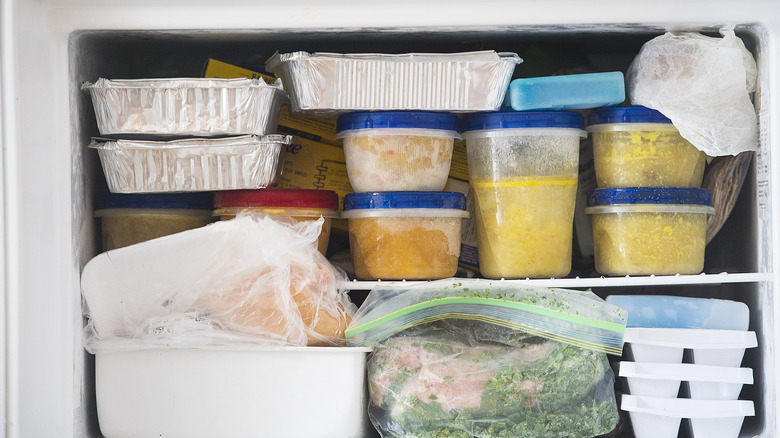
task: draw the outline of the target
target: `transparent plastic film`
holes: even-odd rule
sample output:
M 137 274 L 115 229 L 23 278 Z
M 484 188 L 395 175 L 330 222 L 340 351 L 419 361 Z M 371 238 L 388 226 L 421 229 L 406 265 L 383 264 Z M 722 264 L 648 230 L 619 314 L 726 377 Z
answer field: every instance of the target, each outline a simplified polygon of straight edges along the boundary
M 436 281 L 403 289 L 384 289 L 380 286 L 373 288 L 346 332 L 349 346 L 370 346 L 409 328 L 447 319 L 481 321 L 496 326 L 561 342 L 596 351 L 621 355 L 625 325 L 623 309 L 605 302 L 589 292 L 516 285 L 499 281 L 458 279 Z M 507 343 L 507 338 L 500 337 L 491 341 Z
M 356 308 L 341 287 L 346 278 L 343 273 L 330 265 L 316 248 L 323 220 L 297 222 L 285 216 L 243 212 L 235 219 L 156 239 L 101 254 L 87 264 L 82 274 L 82 292 L 84 300 L 84 315 L 89 319 L 84 331 L 84 345 L 90 352 L 129 348 L 148 348 L 152 346 L 186 347 L 259 345 L 344 345 L 344 332 Z

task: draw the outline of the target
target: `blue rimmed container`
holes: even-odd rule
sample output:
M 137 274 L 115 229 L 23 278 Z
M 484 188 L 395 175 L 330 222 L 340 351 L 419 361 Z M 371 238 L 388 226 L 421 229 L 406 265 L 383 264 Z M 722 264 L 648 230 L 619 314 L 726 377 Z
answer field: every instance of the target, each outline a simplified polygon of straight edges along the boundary
M 460 250 L 461 220 L 468 217 L 465 195 L 455 192 L 401 191 L 389 192 L 352 193 L 345 196 L 342 218 L 348 218 L 350 247 L 356 277 L 366 280 L 408 279 L 423 280 L 448 278 L 456 274 Z
M 454 114 L 411 111 L 379 111 L 351 113 L 340 116 L 337 122 L 337 138 L 343 142 L 347 171 L 351 185 L 356 192 L 388 191 L 439 191 L 444 189 L 449 173 L 454 141 L 459 138 L 460 121 Z
M 626 187 L 596 189 L 589 192 L 586 213 L 592 215 L 594 242 L 595 264 L 596 270 L 603 275 L 651 275 L 698 274 L 703 270 L 707 215 L 714 213 L 710 193 L 706 189 L 667 187 Z

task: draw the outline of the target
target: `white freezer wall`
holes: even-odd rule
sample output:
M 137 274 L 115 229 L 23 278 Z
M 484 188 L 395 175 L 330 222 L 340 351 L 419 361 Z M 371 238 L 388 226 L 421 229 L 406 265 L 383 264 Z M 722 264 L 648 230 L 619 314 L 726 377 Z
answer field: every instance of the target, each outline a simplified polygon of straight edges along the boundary
M 89 437 L 97 435 L 91 409 L 83 404 L 91 390 L 81 343 L 79 276 L 81 266 L 94 252 L 93 244 L 80 237 L 90 234 L 91 221 L 83 216 L 90 187 L 79 154 L 84 153 L 81 121 L 71 118 L 79 93 L 70 81 L 71 74 L 70 37 L 75 32 L 87 30 L 301 30 L 410 29 L 415 31 L 459 29 L 564 29 L 569 26 L 596 31 L 609 26 L 629 26 L 634 22 L 660 29 L 715 27 L 725 24 L 756 24 L 769 53 L 763 53 L 761 68 L 773 74 L 765 75 L 762 120 L 768 130 L 761 161 L 771 172 L 759 197 L 764 203 L 762 230 L 779 229 L 780 215 L 771 215 L 771 205 L 780 205 L 780 190 L 776 190 L 780 176 L 780 152 L 778 99 L 771 105 L 769 92 L 780 89 L 780 2 L 775 0 L 753 1 L 513 1 L 372 1 L 368 7 L 364 1 L 191 1 L 90 1 L 0 0 L 0 127 L 2 131 L 2 244 L 4 301 L 0 305 L 5 359 L 0 369 L 4 376 L 5 437 Z M 775 351 L 780 308 L 774 299 L 778 289 L 774 276 L 756 288 L 763 291 L 757 301 L 772 333 L 763 333 L 767 354 Z M 758 237 L 764 247 L 761 272 L 778 272 L 777 261 L 770 254 L 780 254 L 780 237 L 765 232 Z M 762 402 L 773 408 L 760 436 L 777 435 L 776 393 L 773 378 Z M 765 370 L 765 374 L 775 376 L 778 370 Z

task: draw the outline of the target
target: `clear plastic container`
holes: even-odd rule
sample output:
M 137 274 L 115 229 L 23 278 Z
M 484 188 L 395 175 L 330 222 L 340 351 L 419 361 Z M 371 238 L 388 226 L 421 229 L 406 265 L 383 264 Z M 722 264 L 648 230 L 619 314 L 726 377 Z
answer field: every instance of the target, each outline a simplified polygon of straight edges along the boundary
M 349 236 L 352 259 L 356 277 L 367 280 L 392 279 L 439 279 L 451 277 L 456 273 L 460 250 L 461 220 L 468 217 L 465 195 L 453 192 L 386 192 L 382 193 L 353 193 L 345 196 L 343 218 L 349 219 Z
M 98 200 L 94 215 L 101 219 L 101 231 L 103 250 L 106 251 L 127 246 L 160 237 L 204 226 L 212 222 L 211 211 L 212 193 L 160 194 L 117 194 L 107 193 Z
M 560 277 L 569 274 L 571 267 L 572 233 L 578 174 L 579 139 L 584 136 L 583 119 L 577 112 L 552 112 L 485 113 L 466 117 L 463 122 L 464 137 L 467 143 L 470 184 L 475 200 L 480 271 L 484 277 L 495 278 Z
M 747 330 L 749 325 L 749 307 L 744 303 L 735 301 L 709 298 L 697 298 L 661 295 L 608 295 L 606 301 L 628 311 L 627 327 L 667 328 L 719 329 L 724 330 Z
M 214 197 L 214 216 L 219 216 L 220 220 L 228 220 L 234 218 L 239 212 L 259 212 L 269 214 L 287 215 L 298 221 L 316 220 L 323 216 L 324 221 L 318 241 L 318 249 L 323 255 L 327 251 L 330 235 L 332 220 L 339 217 L 338 208 L 338 194 L 333 191 L 325 190 L 303 189 L 268 188 L 259 190 L 249 190 L 218 192 Z
M 588 206 L 584 213 L 592 215 L 595 267 L 598 272 L 604 275 L 650 275 L 699 274 L 703 268 L 707 215 L 713 213 L 710 194 L 707 190 L 694 188 L 629 187 L 597 189 L 591 191 L 588 196 Z
M 706 154 L 699 150 L 681 136 L 670 120 L 655 110 L 639 106 L 601 108 L 590 112 L 587 130 L 592 135 L 594 162 L 597 185 L 603 187 L 657 186 L 662 187 L 701 187 L 706 160 Z
M 343 115 L 338 119 L 336 138 L 342 140 L 350 183 L 356 192 L 387 191 L 442 191 L 447 183 L 455 138 L 459 138 L 459 119 L 451 114 L 402 111 L 398 112 L 365 112 Z

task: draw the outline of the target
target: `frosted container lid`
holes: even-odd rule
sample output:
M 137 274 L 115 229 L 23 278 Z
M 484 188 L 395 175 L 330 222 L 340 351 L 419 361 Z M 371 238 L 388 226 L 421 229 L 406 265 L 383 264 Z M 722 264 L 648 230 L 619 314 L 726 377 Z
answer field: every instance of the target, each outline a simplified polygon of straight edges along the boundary
M 255 207 L 278 207 L 338 210 L 338 195 L 335 191 L 325 190 L 281 188 L 267 188 L 258 190 L 243 190 L 219 192 L 214 195 L 214 208 Z
M 96 210 L 111 209 L 178 209 L 211 210 L 213 201 L 213 194 L 209 192 L 202 192 L 200 193 L 179 193 L 147 194 L 125 194 L 105 193 L 96 200 Z
M 736 301 L 705 298 L 696 298 L 661 295 L 608 295 L 606 301 L 622 308 L 628 312 L 627 327 L 682 328 L 707 329 L 747 330 L 749 323 L 749 310 L 746 304 Z
M 434 192 L 414 191 L 398 192 L 349 193 L 344 198 L 344 207 L 343 218 L 371 217 L 445 217 L 466 218 L 470 215 L 466 210 L 466 197 L 462 193 L 454 192 Z
M 398 128 L 416 128 L 430 130 L 454 131 L 456 135 L 460 128 L 460 122 L 454 114 L 413 111 L 379 111 L 377 112 L 359 112 L 346 114 L 339 117 L 337 123 L 337 132 L 371 129 Z
M 489 130 L 511 129 L 516 128 L 567 128 L 580 130 L 584 130 L 584 121 L 582 116 L 578 112 L 564 111 L 526 111 L 524 112 L 496 112 L 482 113 L 471 115 L 464 117 L 462 124 L 462 132 Z
M 587 214 L 622 213 L 654 212 L 659 213 L 690 213 L 713 214 L 714 210 L 709 191 L 705 189 L 682 187 L 622 187 L 618 188 L 605 188 L 590 190 L 587 199 L 587 207 L 583 210 Z
M 589 113 L 588 122 L 588 126 L 593 125 L 617 123 L 649 123 L 672 124 L 671 120 L 658 111 L 642 106 L 618 106 L 616 107 L 606 107 L 593 110 Z

